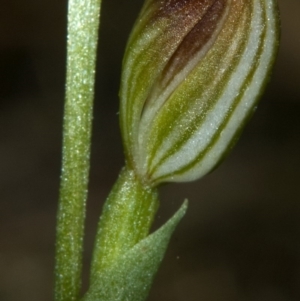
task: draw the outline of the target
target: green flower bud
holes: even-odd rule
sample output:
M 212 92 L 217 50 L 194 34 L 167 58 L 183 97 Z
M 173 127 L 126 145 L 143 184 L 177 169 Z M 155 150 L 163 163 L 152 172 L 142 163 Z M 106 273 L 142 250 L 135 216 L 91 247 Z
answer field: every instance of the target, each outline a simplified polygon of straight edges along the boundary
M 275 0 L 146 0 L 129 40 L 124 59 L 120 94 L 121 102 L 120 119 L 127 163 L 144 181 L 152 185 L 168 181 L 188 181 L 196 179 L 211 171 L 233 144 L 239 132 L 253 111 L 264 86 L 273 62 L 278 46 L 278 14 Z

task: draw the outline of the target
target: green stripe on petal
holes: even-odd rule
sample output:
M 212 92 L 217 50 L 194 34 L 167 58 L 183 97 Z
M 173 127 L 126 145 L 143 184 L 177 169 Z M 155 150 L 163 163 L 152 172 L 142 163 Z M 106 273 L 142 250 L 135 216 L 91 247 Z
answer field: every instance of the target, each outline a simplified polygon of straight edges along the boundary
M 250 115 L 263 89 L 274 59 L 278 46 L 278 14 L 275 0 L 161 0 L 147 1 L 129 41 L 124 61 L 121 91 L 121 125 L 128 163 L 144 181 L 155 185 L 165 181 L 189 181 L 200 177 L 212 170 L 230 148 Z
M 242 52 L 245 47 L 245 41 L 244 36 L 248 35 L 245 27 L 250 18 L 250 11 L 245 11 L 240 21 L 242 26 L 237 31 L 225 30 L 225 33 L 232 33 L 232 35 L 220 36 L 220 42 L 215 45 L 208 54 L 206 58 L 189 76 L 170 98 L 164 110 L 172 111 L 176 114 L 165 114 L 163 110 L 159 116 L 160 120 L 152 123 L 157 125 L 158 130 L 152 132 L 153 135 L 152 140 L 157 140 L 159 133 L 159 128 L 166 128 L 167 130 L 161 133 L 161 140 L 156 144 L 151 141 L 150 145 L 153 145 L 153 151 L 149 150 L 152 155 L 155 154 L 155 162 L 150 162 L 149 169 L 150 175 L 169 157 L 174 154 L 184 145 L 193 133 L 202 127 L 208 113 L 213 111 L 227 84 L 234 69 L 236 69 L 241 57 Z M 236 22 L 232 22 L 231 29 L 237 26 Z M 170 123 L 163 127 L 159 122 L 165 123 Z M 185 107 L 179 106 L 180 103 L 185 105 Z M 202 135 L 202 141 L 206 135 Z
M 246 48 L 238 67 L 231 77 L 227 84 L 227 89 L 211 111 L 206 115 L 206 122 L 202 124 L 198 131 L 192 134 L 186 142 L 177 152 L 166 158 L 165 162 L 158 167 L 156 172 L 152 176 L 155 182 L 168 181 L 189 181 L 201 177 L 215 167 L 215 166 L 232 145 L 248 117 L 252 112 L 265 84 L 266 80 L 274 59 L 278 43 L 278 17 L 274 1 L 265 1 L 254 1 L 251 26 L 251 32 L 248 39 Z M 201 145 L 200 142 L 207 133 L 209 137 L 206 144 Z M 243 83 L 237 87 L 234 87 L 239 81 Z M 233 93 L 237 93 L 238 97 L 233 97 Z M 230 106 L 225 104 L 230 100 Z
M 160 77 L 165 67 L 186 35 L 191 31 L 214 2 L 216 0 L 209 0 L 201 1 L 197 0 L 185 1 L 180 0 L 166 1 L 153 0 L 146 2 L 138 19 L 128 43 L 123 63 L 123 69 L 120 94 L 121 101 L 120 114 L 121 127 L 125 148 L 126 157 L 130 164 L 134 166 L 136 158 L 138 154 L 136 137 L 138 132 L 140 118 L 146 103 L 147 103 L 155 85 Z M 220 1 L 229 1 L 227 0 L 217 0 Z
M 198 21 L 201 15 L 196 13 L 192 6 L 187 4 L 181 9 L 174 10 L 172 13 L 164 7 L 165 1 L 147 1 L 144 7 L 129 41 L 125 55 L 123 65 L 123 70 L 120 94 L 121 100 L 121 106 L 120 110 L 121 116 L 121 126 L 127 157 L 134 164 L 133 154 L 136 153 L 135 144 L 135 137 L 138 131 L 139 120 L 145 103 L 153 86 L 162 72 L 169 59 L 176 50 L 178 46 L 187 33 L 191 30 Z M 191 16 L 191 18 L 183 18 L 182 14 L 182 10 Z M 191 3 L 200 3 L 204 1 L 191 0 Z M 214 2 L 210 0 L 204 2 Z

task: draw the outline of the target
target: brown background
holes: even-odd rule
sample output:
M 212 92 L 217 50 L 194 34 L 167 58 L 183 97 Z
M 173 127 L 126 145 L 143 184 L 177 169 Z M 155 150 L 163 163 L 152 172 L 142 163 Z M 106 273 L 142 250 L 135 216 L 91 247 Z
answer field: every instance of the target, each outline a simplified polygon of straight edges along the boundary
M 154 284 L 149 300 L 180 301 L 287 301 L 300 300 L 300 156 L 300 117 L 300 0 L 279 0 L 282 18 L 282 43 L 273 78 L 254 116 L 236 147 L 229 157 L 216 171 L 199 181 L 187 184 L 167 185 L 162 190 L 162 202 L 156 225 L 160 225 L 177 209 L 184 198 L 190 198 L 189 211 L 174 235 L 165 260 Z M 65 56 L 66 1 L 56 0 L 1 0 L 0 7 L 0 232 L 0 301 L 52 301 L 55 225 L 60 167 L 61 127 L 64 93 Z M 87 232 L 85 246 L 85 287 L 96 222 L 103 203 L 123 163 L 123 158 L 118 125 L 118 101 L 117 92 L 119 85 L 120 63 L 128 34 L 142 1 L 104 0 L 97 76 L 90 190 L 88 206 Z

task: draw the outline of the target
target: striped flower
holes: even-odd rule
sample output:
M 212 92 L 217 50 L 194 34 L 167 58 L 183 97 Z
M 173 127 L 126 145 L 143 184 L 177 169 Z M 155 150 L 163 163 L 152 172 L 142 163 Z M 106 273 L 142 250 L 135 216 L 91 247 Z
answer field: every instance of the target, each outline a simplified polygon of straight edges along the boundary
M 121 108 L 120 115 L 127 165 L 139 175 L 142 180 L 152 185 L 168 181 L 188 181 L 196 179 L 211 171 L 233 144 L 238 134 L 253 111 L 264 86 L 273 62 L 278 44 L 278 14 L 275 0 L 146 0 L 129 40 L 124 59 L 120 94 L 121 100 Z

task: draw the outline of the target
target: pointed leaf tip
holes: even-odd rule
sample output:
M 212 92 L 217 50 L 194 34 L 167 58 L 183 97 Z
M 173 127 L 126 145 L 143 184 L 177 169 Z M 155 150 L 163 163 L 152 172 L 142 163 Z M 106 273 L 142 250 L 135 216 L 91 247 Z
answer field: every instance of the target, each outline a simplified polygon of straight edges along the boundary
M 83 301 L 144 301 L 147 297 L 154 277 L 163 258 L 172 234 L 180 220 L 182 219 L 186 212 L 188 203 L 186 200 L 175 214 L 160 228 L 137 244 L 130 250 L 121 256 L 112 267 L 102 272 L 82 300 Z

